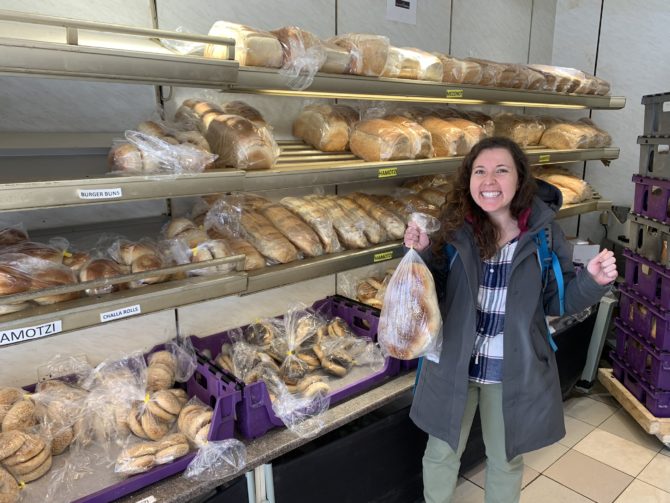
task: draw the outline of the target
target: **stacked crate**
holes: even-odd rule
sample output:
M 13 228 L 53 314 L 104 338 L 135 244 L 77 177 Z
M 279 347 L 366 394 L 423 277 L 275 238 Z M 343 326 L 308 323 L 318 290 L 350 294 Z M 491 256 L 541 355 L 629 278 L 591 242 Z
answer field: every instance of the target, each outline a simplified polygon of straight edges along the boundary
M 625 262 L 625 285 L 620 288 L 620 316 L 615 322 L 616 347 L 612 355 L 614 374 L 637 399 L 656 417 L 670 417 L 670 253 L 670 129 L 670 93 L 643 96 L 642 103 L 645 107 L 644 135 L 637 138 L 641 148 L 639 173 L 633 176 L 635 191 L 633 210 L 629 218 L 630 223 L 629 248 L 624 251 Z

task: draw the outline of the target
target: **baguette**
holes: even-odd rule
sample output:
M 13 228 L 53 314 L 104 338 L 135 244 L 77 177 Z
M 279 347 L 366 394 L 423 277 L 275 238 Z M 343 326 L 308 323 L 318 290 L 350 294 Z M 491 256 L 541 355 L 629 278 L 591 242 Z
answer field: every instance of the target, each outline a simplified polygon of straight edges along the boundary
M 373 244 L 378 244 L 387 240 L 386 232 L 379 223 L 368 215 L 362 207 L 361 207 L 351 198 L 332 196 L 328 198 L 334 201 L 355 221 L 357 226 L 362 229 L 369 242 Z
M 271 260 L 280 263 L 288 263 L 298 259 L 298 253 L 296 249 L 264 216 L 257 212 L 252 210 L 243 210 L 240 221 L 243 237 L 249 241 L 262 255 Z
M 352 200 L 361 206 L 369 215 L 380 223 L 388 235 L 390 239 L 401 239 L 404 235 L 405 229 L 405 225 L 404 221 L 391 211 L 376 203 L 372 197 L 364 193 L 356 192 L 349 196 Z
M 260 211 L 283 235 L 307 257 L 313 257 L 322 255 L 324 251 L 318 236 L 314 232 L 311 227 L 285 207 L 278 204 L 270 204 L 263 207 Z
M 324 249 L 325 253 L 333 253 L 341 251 L 342 247 L 338 239 L 331 217 L 326 210 L 315 202 L 294 197 L 285 197 L 279 202 L 310 225 L 320 239 Z
M 307 200 L 319 205 L 326 211 L 332 220 L 334 228 L 338 235 L 340 241 L 348 248 L 367 248 L 369 244 L 363 231 L 357 226 L 355 221 L 344 210 L 341 206 L 337 204 L 334 200 L 323 197 L 313 196 L 307 196 Z

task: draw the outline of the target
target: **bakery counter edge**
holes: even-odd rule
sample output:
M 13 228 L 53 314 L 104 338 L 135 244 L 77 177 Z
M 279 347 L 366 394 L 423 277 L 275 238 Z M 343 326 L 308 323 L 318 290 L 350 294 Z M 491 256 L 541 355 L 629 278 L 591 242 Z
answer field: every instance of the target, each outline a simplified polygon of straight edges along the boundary
M 139 491 L 119 501 L 123 503 L 135 502 L 154 497 L 156 502 L 175 503 L 187 502 L 204 495 L 221 485 L 234 479 L 249 471 L 309 442 L 395 400 L 411 390 L 415 381 L 415 372 L 413 371 L 392 379 L 378 387 L 331 408 L 322 417 L 324 426 L 315 436 L 307 439 L 299 437 L 288 429 L 276 429 L 257 439 L 245 442 L 247 450 L 247 462 L 243 469 L 230 474 L 219 480 L 207 482 L 193 482 L 178 475 Z

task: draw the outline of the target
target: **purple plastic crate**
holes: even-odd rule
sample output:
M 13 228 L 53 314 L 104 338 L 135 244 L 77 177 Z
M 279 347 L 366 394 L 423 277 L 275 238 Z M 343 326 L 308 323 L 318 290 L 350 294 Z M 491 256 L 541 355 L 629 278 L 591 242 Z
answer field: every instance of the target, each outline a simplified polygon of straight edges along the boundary
M 264 382 L 257 382 L 249 385 L 240 384 L 242 388 L 242 401 L 237 404 L 237 419 L 236 424 L 241 435 L 246 438 L 257 438 L 276 426 L 284 426 L 282 421 L 275 414 Z M 367 337 L 376 341 L 377 328 L 379 320 L 379 312 L 362 304 L 340 296 L 332 296 L 317 302 L 311 307 L 329 317 L 339 316 L 344 319 L 358 336 Z M 400 370 L 400 362 L 392 358 L 387 358 L 383 369 L 329 395 L 331 405 L 364 391 L 385 380 L 389 377 L 397 375 Z M 191 337 L 194 347 L 199 351 L 208 350 L 214 359 L 217 356 L 223 343 L 229 342 L 229 331 L 205 337 Z
M 222 440 L 233 437 L 234 433 L 235 406 L 241 399 L 241 393 L 233 386 L 228 386 L 225 392 L 221 392 L 221 385 L 215 375 L 211 374 L 207 363 L 199 362 L 194 375 L 186 384 L 186 389 L 189 397 L 197 396 L 200 400 L 213 407 L 213 415 L 208 440 Z M 161 480 L 184 471 L 195 455 L 195 451 L 183 457 L 178 459 L 171 463 L 155 467 L 144 473 L 133 475 L 111 486 L 105 488 L 74 501 L 74 503 L 108 503 L 153 484 Z M 163 348 L 163 346 L 156 346 L 147 355 Z
M 670 417 L 670 391 L 662 391 L 645 384 L 641 384 L 645 395 L 644 405 L 654 416 L 659 418 Z
M 638 214 L 666 223 L 670 222 L 670 217 L 668 205 L 670 201 L 670 180 L 658 179 L 636 175 L 631 178 L 635 185 L 634 207 L 633 211 Z
M 612 360 L 612 368 L 614 377 L 622 383 L 624 382 L 625 367 L 619 361 L 614 351 L 610 351 L 610 356 Z
M 620 293 L 620 316 L 623 321 L 630 326 L 640 335 L 656 347 L 664 351 L 670 351 L 670 312 L 665 310 L 654 304 L 648 299 L 636 293 L 629 288 L 622 286 L 619 287 Z
M 659 273 L 660 266 L 654 262 L 634 253 L 630 249 L 625 249 L 623 253 L 625 258 L 625 277 L 626 285 L 648 298 L 652 300 L 660 303 L 661 298 L 661 277 Z
M 644 383 L 650 385 L 655 389 L 665 391 L 670 389 L 670 352 L 662 352 L 652 346 L 646 342 L 638 334 L 632 333 L 629 329 L 628 346 L 635 348 L 629 351 L 635 354 L 635 360 L 627 359 L 626 362 L 634 371 L 642 377 Z
M 629 366 L 619 359 L 615 353 L 611 353 L 610 355 L 612 359 L 615 377 L 623 383 L 626 388 L 639 402 L 644 403 L 645 397 L 645 391 L 640 377 L 635 374 Z
M 615 319 L 616 343 L 616 353 L 620 360 L 633 369 L 641 371 L 645 366 L 645 362 L 647 355 L 646 346 L 642 341 L 640 337 L 635 335 L 633 330 L 620 319 Z

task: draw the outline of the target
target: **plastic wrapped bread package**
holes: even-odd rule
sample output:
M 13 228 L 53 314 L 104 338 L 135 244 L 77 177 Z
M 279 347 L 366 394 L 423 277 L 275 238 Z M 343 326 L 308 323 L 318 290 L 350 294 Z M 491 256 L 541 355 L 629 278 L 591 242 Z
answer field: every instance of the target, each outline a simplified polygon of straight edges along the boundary
M 330 41 L 322 41 L 322 45 L 326 58 L 326 60 L 319 71 L 326 73 L 341 74 L 351 73 L 350 72 L 352 61 L 352 55 L 350 51 Z
M 281 68 L 284 59 L 284 55 L 281 43 L 275 36 L 268 32 L 244 25 L 223 21 L 216 21 L 210 29 L 208 35 L 235 39 L 235 59 L 241 66 L 252 66 L 276 68 Z M 228 59 L 228 51 L 227 46 L 208 44 L 204 52 L 205 57 L 223 59 Z
M 390 45 L 388 37 L 378 35 L 350 33 L 349 34 L 339 35 L 327 40 L 347 50 L 351 53 L 351 58 L 350 73 L 357 75 L 372 76 L 378 77 L 383 73 L 388 56 Z
M 604 131 L 600 129 L 588 119 L 582 119 L 575 122 L 563 122 L 548 126 L 541 138 L 541 143 L 547 147 L 557 149 L 566 149 L 571 150 L 589 148 L 601 148 L 611 145 L 611 137 Z
M 215 164 L 216 167 L 231 167 L 245 170 L 268 169 L 273 167 L 280 154 L 280 150 L 271 133 L 267 128 L 259 127 L 248 119 L 238 115 L 224 115 L 213 116 L 207 127 L 205 136 L 213 152 L 219 156 Z
M 328 152 L 344 151 L 349 149 L 349 139 L 353 125 L 359 120 L 359 112 L 346 105 L 312 104 L 305 107 L 294 121 L 293 126 L 293 135 L 321 151 Z
M 405 133 L 409 136 L 411 140 L 410 158 L 417 159 L 430 158 L 434 156 L 434 149 L 432 143 L 432 138 L 430 132 L 418 123 L 410 119 L 400 115 L 388 115 L 383 118 L 404 128 Z
M 389 49 L 385 67 L 381 75 L 382 77 L 433 81 L 438 82 L 442 81 L 443 71 L 443 65 L 439 58 L 425 51 L 414 48 L 404 48 L 392 46 Z
M 411 155 L 412 142 L 410 138 L 402 127 L 392 122 L 381 119 L 363 120 L 355 125 L 350 137 L 350 148 L 353 154 L 367 161 L 380 161 L 410 159 Z
M 318 236 L 322 244 L 325 253 L 334 253 L 344 250 L 339 241 L 337 234 L 333 226 L 333 219 L 326 209 L 315 202 L 303 198 L 291 197 L 285 197 L 279 202 L 285 207 L 308 223 Z
M 315 75 L 326 61 L 326 53 L 319 38 L 310 32 L 295 26 L 287 26 L 270 32 L 277 37 L 283 47 L 283 63 L 280 73 L 287 78 L 287 85 L 293 90 L 304 90 L 312 84 Z
M 545 130 L 545 124 L 540 120 L 532 116 L 519 115 L 510 113 L 499 113 L 494 118 L 496 136 L 503 136 L 511 139 L 523 147 L 538 145 Z
M 433 54 L 441 61 L 443 68 L 442 82 L 458 84 L 470 84 L 475 85 L 480 84 L 483 76 L 483 70 L 481 65 L 474 61 L 461 59 L 445 54 L 434 52 Z
M 449 157 L 461 155 L 465 155 L 469 150 L 465 132 L 459 124 L 451 121 L 456 119 L 442 119 L 430 116 L 424 118 L 420 124 L 430 132 L 433 146 L 436 157 Z

